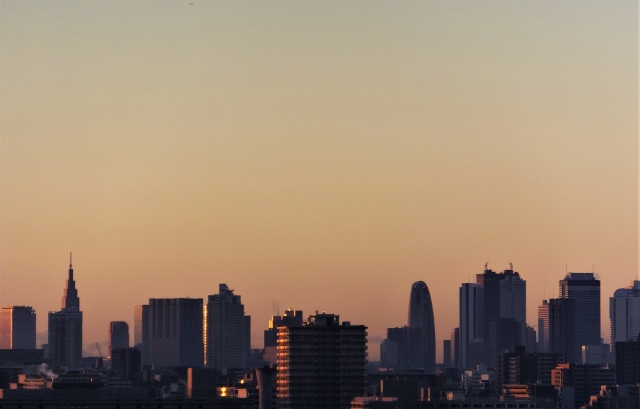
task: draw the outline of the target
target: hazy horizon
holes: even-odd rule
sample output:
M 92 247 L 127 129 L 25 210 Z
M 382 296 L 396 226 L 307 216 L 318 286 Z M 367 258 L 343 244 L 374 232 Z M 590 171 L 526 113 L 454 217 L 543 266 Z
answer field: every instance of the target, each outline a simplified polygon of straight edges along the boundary
M 340 314 L 341 319 L 369 326 L 369 356 L 375 361 L 386 328 L 406 325 L 411 283 L 422 280 L 428 285 L 434 305 L 438 362 L 442 360 L 442 342 L 458 324 L 458 288 L 485 268 L 502 271 L 512 264 L 526 282 L 528 325 L 537 325 L 537 305 L 555 296 L 565 271 L 595 271 L 601 279 L 602 337 L 609 338 L 608 297 L 638 277 L 638 3 L 634 1 L 591 2 L 444 2 L 248 2 L 4 1 L 0 2 L 0 305 L 33 305 L 41 340 L 47 324 L 47 312 L 59 310 L 71 250 L 84 323 L 85 353 L 95 353 L 94 342 L 106 342 L 109 321 L 127 320 L 133 337 L 133 306 L 151 298 L 208 297 L 224 282 L 240 296 L 252 321 L 252 344 L 259 348 L 274 304 L 311 313 L 317 310 Z

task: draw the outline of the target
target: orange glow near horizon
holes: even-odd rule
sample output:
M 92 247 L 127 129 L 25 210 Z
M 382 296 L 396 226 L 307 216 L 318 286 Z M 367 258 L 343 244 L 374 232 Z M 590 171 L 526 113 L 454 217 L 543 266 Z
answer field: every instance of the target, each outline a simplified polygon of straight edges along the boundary
M 458 287 L 482 271 L 486 261 L 494 271 L 503 271 L 510 261 L 527 282 L 528 324 L 537 324 L 537 304 L 556 295 L 565 270 L 598 272 L 602 285 L 602 337 L 608 339 L 608 297 L 638 276 L 638 2 L 576 3 L 507 2 L 323 2 L 297 3 L 199 2 L 191 6 L 177 2 L 28 2 L 5 0 L 0 5 L 0 305 L 32 305 L 37 311 L 39 343 L 46 341 L 47 311 L 59 310 L 66 277 L 67 253 L 73 250 L 75 279 L 84 315 L 85 354 L 94 354 L 96 342 L 105 344 L 109 321 L 124 320 L 133 328 L 133 306 L 151 298 L 184 297 L 205 298 L 225 282 L 239 294 L 252 321 L 252 344 L 259 348 L 275 303 L 311 314 L 318 309 L 341 315 L 341 319 L 369 326 L 369 356 L 375 360 L 386 328 L 406 325 L 411 283 L 421 280 L 428 285 L 434 305 L 438 362 L 442 359 L 442 342 L 458 324 Z

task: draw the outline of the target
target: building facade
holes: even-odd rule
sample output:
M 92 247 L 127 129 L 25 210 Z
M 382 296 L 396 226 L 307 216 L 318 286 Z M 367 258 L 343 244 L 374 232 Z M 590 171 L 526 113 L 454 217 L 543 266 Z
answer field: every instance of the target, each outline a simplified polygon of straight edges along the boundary
M 451 363 L 452 367 L 456 368 L 460 368 L 460 328 L 458 327 L 451 332 Z
M 219 294 L 209 295 L 207 307 L 207 360 L 207 367 L 225 371 L 231 368 L 246 368 L 250 342 L 250 318 L 244 314 L 244 306 L 239 295 L 234 295 L 233 291 L 228 288 L 226 284 L 219 284 Z
M 460 349 L 459 358 L 459 364 L 461 368 L 465 368 L 474 366 L 481 362 L 473 362 L 478 360 L 477 354 L 471 354 L 472 343 L 478 344 L 484 342 L 484 311 L 487 309 L 484 301 L 484 288 L 479 284 L 467 283 L 463 283 L 459 291 L 459 345 Z M 476 355 L 475 359 L 471 359 L 472 355 Z
M 135 379 L 135 374 L 141 372 L 141 352 L 135 348 L 115 348 L 111 350 L 111 370 L 122 380 L 133 382 Z
M 547 300 L 543 300 L 542 305 L 538 306 L 538 334 L 537 352 L 546 353 L 550 352 L 549 335 L 549 305 Z
M 176 298 L 174 299 L 149 299 L 149 324 L 148 355 L 149 363 L 157 368 L 166 368 L 184 366 L 203 367 L 203 299 Z
M 134 305 L 134 347 L 141 352 L 141 359 L 142 365 L 148 365 L 148 349 L 149 327 L 149 305 Z
M 548 303 L 549 309 L 549 353 L 564 354 L 568 363 L 574 363 L 581 362 L 581 350 L 576 341 L 576 303 L 574 299 L 566 298 L 550 299 Z
M 421 329 L 404 326 L 405 327 L 388 328 L 386 341 L 384 347 L 386 348 L 385 355 L 388 357 L 392 356 L 393 351 L 395 350 L 395 362 L 387 358 L 385 366 L 403 369 L 411 368 L 416 369 L 424 369 L 424 354 L 423 333 Z
M 446 367 L 452 367 L 451 351 L 452 345 L 451 340 L 443 340 L 443 365 Z
M 472 347 L 474 358 L 471 365 L 481 363 L 491 365 L 495 363 L 496 355 L 493 346 L 489 338 L 491 327 L 496 325 L 502 318 L 511 319 L 518 323 L 520 333 L 518 337 L 519 344 L 509 345 L 509 348 L 518 345 L 525 345 L 527 328 L 526 319 L 526 281 L 521 278 L 519 273 L 515 271 L 511 262 L 509 268 L 500 273 L 493 272 L 486 264 L 483 274 L 476 274 L 476 284 L 482 288 L 483 295 L 481 303 L 482 314 L 482 328 L 477 339 Z M 502 339 L 502 334 L 497 335 Z
M 611 341 L 612 351 L 615 351 L 615 343 L 627 341 L 636 339 L 640 333 L 640 281 L 636 280 L 628 287 L 616 290 L 613 297 L 610 297 L 610 321 Z
M 348 409 L 354 397 L 364 395 L 366 387 L 367 341 L 367 327 L 360 325 L 350 325 L 349 321 L 340 324 L 338 315 L 321 313 L 311 316 L 303 327 L 278 327 L 277 390 L 278 409 Z
M 435 361 L 436 343 L 434 317 L 433 308 L 429 290 L 426 284 L 422 281 L 418 281 L 413 284 L 411 289 L 408 312 L 408 327 L 418 329 L 421 337 L 421 350 L 416 367 L 424 368 L 426 373 L 435 373 Z
M 269 322 L 269 326 L 268 329 L 264 331 L 264 347 L 277 347 L 277 328 L 281 326 L 292 326 L 299 327 L 303 325 L 303 312 L 299 310 L 295 311 L 291 309 L 287 309 L 282 316 L 273 316 Z
M 616 378 L 618 384 L 640 384 L 640 334 L 636 340 L 622 341 L 616 342 L 615 354 L 616 370 Z
M 527 327 L 526 320 L 526 281 L 520 278 L 520 275 L 512 270 L 506 270 L 503 272 L 504 278 L 499 282 L 500 292 L 500 317 L 513 319 L 520 324 L 520 339 L 524 342 L 520 345 L 525 345 Z M 528 350 L 526 352 L 536 352 Z
M 112 321 L 109 325 L 108 337 L 109 349 L 109 356 L 111 356 L 113 349 L 120 348 L 129 348 L 129 326 L 126 322 L 122 321 Z
M 559 281 L 559 298 L 569 298 L 575 300 L 575 309 L 580 313 L 575 316 L 575 341 L 578 347 L 602 344 L 601 333 L 600 282 L 592 273 L 577 273 L 573 272 L 566 275 L 564 279 Z
M 62 300 L 62 307 L 61 311 L 48 313 L 48 341 L 49 355 L 52 365 L 71 368 L 78 368 L 81 366 L 82 350 L 82 330 L 83 316 L 80 310 L 80 301 L 75 284 L 73 266 L 70 258 L 67 283 Z
M 27 306 L 9 306 L 0 308 L 0 349 L 36 349 L 36 314 L 34 308 Z

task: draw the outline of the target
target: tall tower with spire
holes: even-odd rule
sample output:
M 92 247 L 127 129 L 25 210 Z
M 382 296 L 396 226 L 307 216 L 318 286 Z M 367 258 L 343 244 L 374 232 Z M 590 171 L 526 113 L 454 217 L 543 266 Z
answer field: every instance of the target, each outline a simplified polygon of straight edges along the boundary
M 70 261 L 68 273 L 68 277 L 64 294 L 62 298 L 62 309 L 66 311 L 80 311 L 80 301 L 76 287 L 73 275 L 72 259 L 72 255 L 70 252 Z
M 55 367 L 79 368 L 81 364 L 82 352 L 82 323 L 83 319 L 76 287 L 73 275 L 72 261 L 70 256 L 70 262 L 66 287 L 62 299 L 62 307 L 61 311 L 48 313 L 48 339 L 51 363 Z

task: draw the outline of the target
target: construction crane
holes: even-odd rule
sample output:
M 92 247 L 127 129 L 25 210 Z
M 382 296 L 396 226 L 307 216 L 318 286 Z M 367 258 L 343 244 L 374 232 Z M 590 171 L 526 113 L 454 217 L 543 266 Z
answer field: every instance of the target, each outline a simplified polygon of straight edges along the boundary
M 95 344 L 98 350 L 100 358 L 104 359 L 103 358 L 103 357 L 98 343 L 96 342 Z

